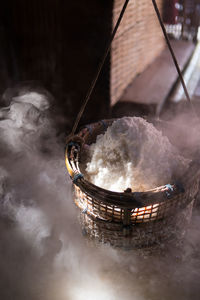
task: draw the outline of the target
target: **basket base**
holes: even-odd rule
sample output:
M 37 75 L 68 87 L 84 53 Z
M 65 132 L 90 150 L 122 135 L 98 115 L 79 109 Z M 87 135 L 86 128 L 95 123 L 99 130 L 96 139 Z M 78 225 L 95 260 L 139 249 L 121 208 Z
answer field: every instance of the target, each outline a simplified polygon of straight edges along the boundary
M 124 249 L 126 250 L 159 247 L 163 248 L 166 242 L 172 242 L 179 243 L 183 238 L 190 221 L 191 217 L 194 200 L 189 203 L 189 204 L 186 208 L 181 210 L 175 215 L 163 218 L 163 219 L 140 224 L 131 225 L 126 227 L 116 223 L 110 222 L 106 222 L 98 219 L 94 219 L 90 216 L 85 213 L 80 213 L 80 221 L 82 228 L 83 234 L 96 243 L 104 243 L 112 246 L 112 247 Z

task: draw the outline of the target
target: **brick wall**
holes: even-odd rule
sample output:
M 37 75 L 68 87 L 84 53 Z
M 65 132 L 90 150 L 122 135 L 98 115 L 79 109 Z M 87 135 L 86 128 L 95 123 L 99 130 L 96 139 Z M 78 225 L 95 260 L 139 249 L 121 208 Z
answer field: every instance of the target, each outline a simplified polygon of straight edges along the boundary
M 142 72 L 160 53 L 163 50 L 165 43 L 158 21 L 153 8 L 152 2 L 148 0 L 142 0 L 138 1 L 130 1 L 123 19 L 112 46 L 111 61 L 111 82 L 110 86 L 111 100 L 112 105 L 116 103 L 126 88 L 136 75 Z M 125 0 L 114 0 L 113 17 L 113 24 L 115 24 L 123 4 Z M 158 0 L 157 3 L 161 13 L 162 11 L 163 0 Z

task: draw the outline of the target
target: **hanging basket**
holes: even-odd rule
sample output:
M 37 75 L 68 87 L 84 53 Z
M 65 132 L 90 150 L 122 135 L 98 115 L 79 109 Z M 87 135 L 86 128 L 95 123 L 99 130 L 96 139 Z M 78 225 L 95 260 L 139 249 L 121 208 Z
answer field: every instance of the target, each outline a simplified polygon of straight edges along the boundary
M 155 244 L 159 244 L 169 240 L 182 238 L 186 228 L 191 218 L 191 214 L 195 197 L 198 191 L 200 170 L 200 162 L 192 162 L 184 175 L 176 182 L 171 183 L 143 192 L 113 192 L 99 187 L 86 180 L 81 172 L 79 167 L 84 155 L 87 151 L 88 145 L 95 142 L 97 135 L 104 133 L 114 120 L 111 120 L 105 120 L 86 126 L 76 135 L 68 139 L 66 147 L 66 164 L 68 172 L 74 184 L 74 199 L 75 203 L 80 209 L 80 214 L 83 230 L 89 237 L 101 242 L 108 243 L 116 247 L 135 248 L 149 247 Z

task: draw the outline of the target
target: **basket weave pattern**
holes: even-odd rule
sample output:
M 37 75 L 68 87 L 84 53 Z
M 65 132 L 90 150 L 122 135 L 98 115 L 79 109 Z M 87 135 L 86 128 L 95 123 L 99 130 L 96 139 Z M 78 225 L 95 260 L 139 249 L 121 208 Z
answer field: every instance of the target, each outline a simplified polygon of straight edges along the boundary
M 181 194 L 176 197 L 169 200 L 167 199 L 159 204 L 150 205 L 146 207 L 137 208 L 130 210 L 129 224 L 133 225 L 139 223 L 143 223 L 158 220 L 173 214 L 177 212 L 178 209 L 181 209 L 182 205 L 185 209 L 189 201 L 189 204 L 194 198 L 198 190 L 198 182 L 195 182 L 193 188 L 188 192 Z M 79 187 L 75 186 L 75 203 L 82 211 L 86 211 L 88 215 L 92 216 L 92 217 L 104 220 L 109 222 L 124 223 L 124 217 L 125 219 L 124 211 L 125 209 L 118 206 L 110 205 L 106 205 L 105 203 L 101 202 L 96 199 L 89 196 L 84 192 L 83 193 Z
M 84 213 L 80 213 L 80 219 L 82 227 L 83 232 L 97 243 L 105 243 L 115 247 L 123 248 L 128 249 L 135 249 L 156 246 L 165 242 L 174 241 L 179 241 L 184 237 L 185 231 L 190 221 L 193 205 L 193 200 L 186 208 L 178 213 L 159 220 L 155 222 L 141 223 L 140 225 L 134 226 L 125 227 L 118 223 L 114 223 L 104 222 L 100 220 L 96 220 L 90 216 Z
M 121 247 L 128 243 L 129 247 L 137 248 L 150 246 L 154 243 L 159 243 L 165 240 L 169 240 L 176 236 L 181 238 L 190 219 L 194 200 L 197 193 L 199 185 L 200 166 L 199 162 L 191 163 L 188 169 L 178 182 L 166 185 L 144 192 L 121 192 L 123 193 L 112 192 L 98 187 L 84 179 L 79 168 L 79 162 L 81 159 L 83 150 L 74 142 L 67 144 L 66 158 L 66 162 L 69 173 L 74 183 L 74 198 L 76 205 L 81 209 L 81 220 L 84 230 L 90 237 L 102 242 L 108 242 L 114 246 Z M 106 129 L 114 120 L 105 120 L 85 127 L 78 134 L 78 138 L 81 138 L 83 142 L 82 149 L 95 141 L 98 134 L 105 132 Z

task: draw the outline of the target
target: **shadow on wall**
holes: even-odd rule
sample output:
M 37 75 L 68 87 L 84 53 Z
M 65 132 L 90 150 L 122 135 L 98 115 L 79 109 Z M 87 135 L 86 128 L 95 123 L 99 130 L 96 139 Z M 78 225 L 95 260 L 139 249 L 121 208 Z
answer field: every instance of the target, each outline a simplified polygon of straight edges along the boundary
M 155 116 L 156 110 L 156 104 L 142 104 L 131 102 L 127 102 L 123 101 L 122 103 L 120 102 L 116 103 L 112 108 L 112 117 L 115 118 L 120 118 L 126 116 L 133 116 L 142 117 L 140 116 L 147 117 L 151 117 Z

